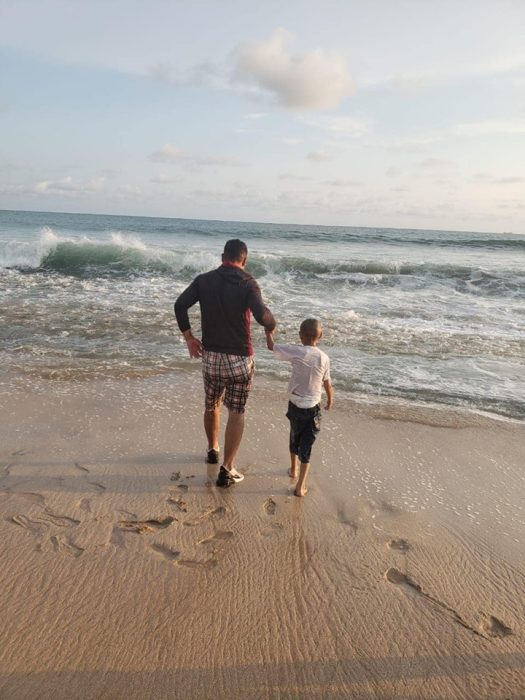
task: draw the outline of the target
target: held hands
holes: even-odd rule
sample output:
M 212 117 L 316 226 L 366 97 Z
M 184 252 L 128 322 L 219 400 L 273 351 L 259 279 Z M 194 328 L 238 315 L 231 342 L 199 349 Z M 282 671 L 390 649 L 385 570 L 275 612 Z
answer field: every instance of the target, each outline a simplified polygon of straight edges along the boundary
M 188 349 L 189 354 L 191 358 L 198 358 L 202 357 L 203 347 L 201 341 L 196 338 L 192 335 L 190 331 L 187 331 L 184 335 Z
M 270 330 L 265 329 L 266 339 L 267 348 L 271 351 L 273 350 L 274 346 L 274 341 L 273 336 L 274 330 L 270 331 Z

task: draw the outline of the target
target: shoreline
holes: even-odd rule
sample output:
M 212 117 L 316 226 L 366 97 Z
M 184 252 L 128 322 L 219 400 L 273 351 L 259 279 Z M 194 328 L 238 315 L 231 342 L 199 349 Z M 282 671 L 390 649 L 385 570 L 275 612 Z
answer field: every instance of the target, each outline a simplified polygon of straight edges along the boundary
M 0 652 L 0 695 L 16 698 L 203 698 L 212 690 L 217 698 L 455 698 L 519 698 L 525 691 L 522 600 L 525 583 L 523 480 L 523 427 L 496 422 L 446 427 L 370 416 L 339 404 L 323 417 L 322 433 L 314 446 L 308 496 L 294 498 L 288 468 L 285 384 L 256 380 L 238 464 L 246 479 L 226 492 L 212 486 L 216 468 L 205 467 L 200 374 L 174 376 L 126 382 L 40 383 L 32 393 L 11 393 L 0 432 L 0 550 L 4 566 L 0 572 L 0 604 L 5 613 L 4 643 Z
M 461 406 L 390 396 L 354 393 L 338 389 L 335 383 L 337 403 L 350 412 L 380 419 L 419 423 L 441 427 L 456 427 L 483 426 L 490 427 L 494 425 L 525 426 L 525 419 L 467 406 Z M 49 376 L 42 374 L 26 375 L 22 373 L 10 370 L 0 378 L 0 394 L 5 391 L 11 396 L 14 390 L 46 392 L 49 387 L 78 387 L 101 384 L 118 386 L 122 384 L 137 382 L 148 382 L 169 384 L 186 378 L 191 388 L 197 395 L 202 389 L 201 371 L 199 363 L 192 361 L 191 365 L 181 364 L 177 369 L 126 376 L 84 376 L 80 378 L 62 377 L 53 374 L 53 370 L 49 370 Z M 257 370 L 256 375 L 255 386 L 272 393 L 278 388 L 280 394 L 286 396 L 287 379 Z

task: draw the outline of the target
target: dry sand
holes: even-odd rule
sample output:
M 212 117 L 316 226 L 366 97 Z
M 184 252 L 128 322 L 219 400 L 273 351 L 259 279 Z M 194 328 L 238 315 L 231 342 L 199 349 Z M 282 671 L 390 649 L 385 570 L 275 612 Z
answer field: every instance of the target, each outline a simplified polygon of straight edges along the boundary
M 323 430 L 315 448 L 307 498 L 295 498 L 288 470 L 285 384 L 258 381 L 250 405 L 238 467 L 246 473 L 246 481 L 224 492 L 211 485 L 216 472 L 203 465 L 204 440 L 201 428 L 202 392 L 197 372 L 169 378 L 106 383 L 41 382 L 28 393 L 13 381 L 4 386 L 0 451 L 0 608 L 1 612 L 0 697 L 8 699 L 253 698 L 525 698 L 524 425 L 419 409 L 407 420 L 392 408 L 371 409 L 341 402 L 323 418 Z

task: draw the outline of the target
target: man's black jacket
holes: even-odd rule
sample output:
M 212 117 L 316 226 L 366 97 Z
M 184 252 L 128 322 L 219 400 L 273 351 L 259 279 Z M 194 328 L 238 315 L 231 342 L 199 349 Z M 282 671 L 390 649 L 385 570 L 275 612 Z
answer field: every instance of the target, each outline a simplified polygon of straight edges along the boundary
M 197 276 L 190 285 L 181 294 L 175 302 L 175 315 L 181 332 L 190 329 L 188 309 L 196 303 L 200 303 L 201 313 L 202 341 L 205 350 L 237 355 L 248 356 L 253 354 L 250 332 L 250 311 L 259 324 L 270 330 L 275 329 L 275 320 L 268 308 L 264 305 L 259 287 L 255 279 L 241 268 L 223 263 L 219 268 Z

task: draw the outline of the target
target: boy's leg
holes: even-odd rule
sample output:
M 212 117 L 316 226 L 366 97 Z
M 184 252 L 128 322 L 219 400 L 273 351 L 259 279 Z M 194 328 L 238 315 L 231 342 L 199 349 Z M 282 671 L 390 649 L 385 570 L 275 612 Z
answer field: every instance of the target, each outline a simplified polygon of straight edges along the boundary
M 306 480 L 310 466 L 310 462 L 301 462 L 300 467 L 299 479 L 298 479 L 294 494 L 299 497 L 302 497 L 306 495 L 308 489 L 306 487 Z
M 301 463 L 300 466 L 299 478 L 294 492 L 296 496 L 302 497 L 307 494 L 306 481 L 310 466 L 310 460 L 312 448 L 320 429 L 320 411 L 318 410 L 310 418 L 303 422 L 299 439 L 298 452 L 299 458 Z
M 299 432 L 297 422 L 287 413 L 290 423 L 289 447 L 290 455 L 290 468 L 288 473 L 291 478 L 297 478 L 298 472 L 298 452 Z
M 298 465 L 299 463 L 297 454 L 290 452 L 291 463 L 290 466 L 288 473 L 291 478 L 297 478 L 298 474 Z

